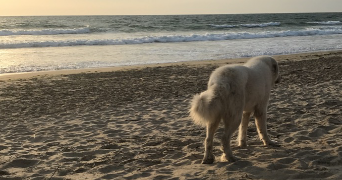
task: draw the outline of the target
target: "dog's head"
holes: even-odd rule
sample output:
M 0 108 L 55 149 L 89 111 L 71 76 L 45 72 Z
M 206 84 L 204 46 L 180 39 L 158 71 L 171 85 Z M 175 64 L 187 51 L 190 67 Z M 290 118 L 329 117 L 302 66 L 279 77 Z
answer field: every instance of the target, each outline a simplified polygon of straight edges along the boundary
M 272 83 L 273 85 L 279 83 L 280 83 L 281 78 L 279 72 L 279 66 L 276 60 L 271 57 L 267 56 L 262 56 L 264 57 L 260 57 L 259 60 L 263 61 L 268 66 L 271 71 L 272 75 Z

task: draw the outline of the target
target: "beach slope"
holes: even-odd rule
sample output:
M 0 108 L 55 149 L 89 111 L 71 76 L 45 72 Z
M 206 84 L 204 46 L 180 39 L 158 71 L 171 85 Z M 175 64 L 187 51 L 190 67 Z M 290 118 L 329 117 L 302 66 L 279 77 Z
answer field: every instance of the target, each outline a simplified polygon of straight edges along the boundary
M 210 73 L 218 66 L 232 61 L 228 60 L 213 62 L 182 63 L 111 71 L 91 70 L 82 72 L 54 74 L 42 73 L 32 76 L 2 77 L 0 87 L 0 179 L 161 179 L 270 179 L 274 180 L 289 179 L 342 179 L 342 51 L 280 56 L 275 57 L 279 62 L 282 80 L 272 91 L 268 114 L 268 130 L 272 139 L 278 141 L 281 147 L 264 147 L 258 137 L 254 122 L 251 121 L 248 130 L 248 148 L 239 150 L 236 141 L 232 141 L 233 154 L 240 159 L 234 163 L 220 162 L 219 158 L 211 165 L 201 165 L 204 149 L 205 129 L 194 124 L 188 115 L 189 103 L 193 95 L 205 90 Z M 221 155 L 220 145 L 221 127 L 215 135 L 214 146 L 214 153 L 216 157 Z M 245 62 L 242 58 L 232 62 Z

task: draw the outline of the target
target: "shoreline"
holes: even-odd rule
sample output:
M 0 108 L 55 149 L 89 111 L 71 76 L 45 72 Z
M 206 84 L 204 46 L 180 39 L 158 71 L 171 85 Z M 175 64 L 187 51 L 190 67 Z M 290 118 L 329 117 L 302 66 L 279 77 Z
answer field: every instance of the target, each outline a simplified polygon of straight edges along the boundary
M 146 64 L 142 65 L 123 66 L 103 67 L 96 68 L 76 69 L 69 69 L 48 71 L 28 72 L 14 73 L 10 73 L 0 74 L 0 81 L 9 80 L 24 79 L 42 76 L 55 76 L 68 74 L 89 73 L 96 73 L 116 71 L 125 71 L 129 70 L 140 69 L 150 67 L 156 67 L 175 66 L 179 65 L 192 66 L 201 66 L 210 64 L 217 65 L 243 63 L 252 57 L 246 58 L 227 59 L 219 60 L 214 60 L 192 61 L 187 61 L 167 63 Z M 311 59 L 316 59 L 325 56 L 325 57 L 330 56 L 336 55 L 342 57 L 342 50 L 336 50 L 332 51 L 323 51 L 302 53 L 294 54 L 280 55 L 276 55 L 272 56 L 279 62 L 288 61 L 299 61 Z

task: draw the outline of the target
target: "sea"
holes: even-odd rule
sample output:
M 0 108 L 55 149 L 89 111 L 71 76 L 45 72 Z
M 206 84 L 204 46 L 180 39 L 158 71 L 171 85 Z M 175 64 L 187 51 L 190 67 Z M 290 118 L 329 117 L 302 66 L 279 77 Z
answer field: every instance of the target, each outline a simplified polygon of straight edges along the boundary
M 216 60 L 256 56 L 261 55 L 279 55 L 319 51 L 338 50 L 342 49 L 342 13 L 292 13 L 290 14 L 233 14 L 211 15 L 187 15 L 101 16 L 46 16 L 0 17 L 0 74 L 42 71 L 51 71 L 65 69 L 80 69 L 119 66 L 125 66 L 189 61 Z

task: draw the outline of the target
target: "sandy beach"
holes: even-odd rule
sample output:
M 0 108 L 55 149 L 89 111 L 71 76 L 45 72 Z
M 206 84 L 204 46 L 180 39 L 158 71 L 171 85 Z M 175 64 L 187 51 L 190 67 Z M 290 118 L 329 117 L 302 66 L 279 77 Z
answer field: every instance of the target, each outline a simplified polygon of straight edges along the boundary
M 201 165 L 204 150 L 203 143 L 205 136 L 205 129 L 194 124 L 188 115 L 189 103 L 193 95 L 205 90 L 210 73 L 218 66 L 229 63 L 244 63 L 246 59 L 214 61 L 184 62 L 172 64 L 160 64 L 145 66 L 59 71 L 2 75 L 0 81 L 0 179 L 73 179 L 214 179 L 268 179 L 272 180 L 299 179 L 342 179 L 342 51 L 336 51 L 278 56 L 274 56 L 280 66 L 282 82 L 273 88 L 268 110 L 268 131 L 272 139 L 278 141 L 281 147 L 264 147 L 258 137 L 253 119 L 248 127 L 248 149 L 237 149 L 236 134 L 233 138 L 232 145 L 233 153 L 239 160 L 233 163 L 220 162 L 219 158 L 211 165 Z M 221 156 L 220 143 L 222 128 L 215 134 L 214 153 L 216 157 Z

